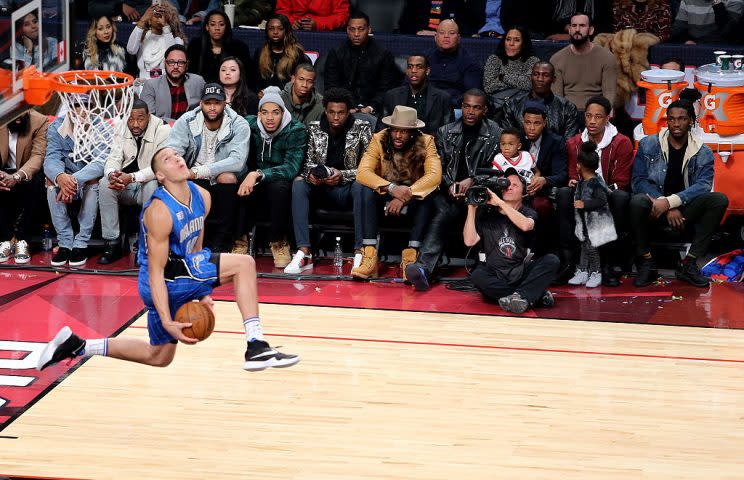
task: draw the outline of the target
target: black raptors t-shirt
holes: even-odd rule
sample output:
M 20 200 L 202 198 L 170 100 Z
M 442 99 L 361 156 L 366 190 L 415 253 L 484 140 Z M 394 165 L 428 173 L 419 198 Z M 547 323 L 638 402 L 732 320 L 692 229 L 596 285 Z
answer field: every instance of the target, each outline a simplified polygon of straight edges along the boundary
M 507 279 L 515 280 L 512 276 L 521 276 L 521 268 L 512 275 L 510 273 L 517 267 L 521 267 L 528 253 L 534 230 L 527 232 L 521 230 L 505 215 L 492 208 L 479 207 L 476 218 L 476 230 L 481 239 L 483 250 L 486 255 L 486 263 L 492 269 L 502 272 Z M 537 221 L 537 215 L 535 211 L 523 205 L 518 211 L 526 217 Z

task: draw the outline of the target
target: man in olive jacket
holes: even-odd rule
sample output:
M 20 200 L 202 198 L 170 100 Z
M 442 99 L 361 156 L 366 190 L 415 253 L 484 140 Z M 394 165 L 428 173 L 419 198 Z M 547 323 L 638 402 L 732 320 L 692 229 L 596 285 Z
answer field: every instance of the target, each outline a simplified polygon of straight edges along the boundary
M 275 266 L 282 269 L 288 265 L 291 259 L 289 247 L 286 236 L 291 208 L 291 183 L 300 170 L 307 142 L 307 134 L 304 125 L 297 120 L 293 120 L 282 99 L 278 87 L 267 87 L 259 104 L 258 116 L 249 115 L 246 118 L 253 133 L 250 139 L 250 155 L 247 168 L 247 172 L 238 189 L 238 195 L 242 197 L 237 223 L 237 234 L 239 238 L 232 253 L 247 253 L 247 239 L 245 235 L 255 223 L 257 210 L 268 210 L 271 223 L 269 238 Z

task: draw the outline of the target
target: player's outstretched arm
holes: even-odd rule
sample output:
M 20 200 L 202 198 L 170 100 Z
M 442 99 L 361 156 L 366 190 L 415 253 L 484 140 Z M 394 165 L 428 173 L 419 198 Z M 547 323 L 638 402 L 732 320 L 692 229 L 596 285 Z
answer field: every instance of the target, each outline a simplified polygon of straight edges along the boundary
M 188 337 L 181 331 L 184 328 L 191 324 L 174 322 L 171 317 L 169 306 L 167 288 L 165 283 L 164 272 L 168 257 L 169 247 L 169 236 L 173 226 L 173 222 L 169 210 L 162 201 L 155 198 L 145 212 L 143 220 L 147 229 L 146 246 L 147 244 L 149 282 L 153 303 L 164 327 L 173 338 L 188 344 L 197 343 L 196 339 Z

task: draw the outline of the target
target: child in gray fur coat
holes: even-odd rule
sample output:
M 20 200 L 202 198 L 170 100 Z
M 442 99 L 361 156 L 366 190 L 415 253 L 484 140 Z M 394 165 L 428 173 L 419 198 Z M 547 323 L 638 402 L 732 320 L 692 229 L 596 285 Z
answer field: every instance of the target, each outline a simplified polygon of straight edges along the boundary
M 581 243 L 581 252 L 580 259 L 575 275 L 567 282 L 572 285 L 585 285 L 591 289 L 602 284 L 602 280 L 599 247 L 617 239 L 617 234 L 609 207 L 608 202 L 609 189 L 602 178 L 597 175 L 600 160 L 596 150 L 597 146 L 593 141 L 583 142 L 577 160 L 577 170 L 581 179 L 576 186 L 574 197 L 574 202 L 576 222 L 575 235 Z

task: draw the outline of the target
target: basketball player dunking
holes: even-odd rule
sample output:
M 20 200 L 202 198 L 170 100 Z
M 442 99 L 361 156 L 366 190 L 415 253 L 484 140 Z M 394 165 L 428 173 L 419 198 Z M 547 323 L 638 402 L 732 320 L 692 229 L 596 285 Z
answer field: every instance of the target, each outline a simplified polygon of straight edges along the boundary
M 141 297 L 148 310 L 148 327 L 150 342 L 132 338 L 81 339 L 65 325 L 43 350 L 37 366 L 39 371 L 69 357 L 101 355 L 161 367 L 169 365 L 174 357 L 178 340 L 189 345 L 198 341 L 186 336 L 182 330 L 191 324 L 174 322 L 173 316 L 180 306 L 197 298 L 212 308 L 211 292 L 213 288 L 221 283 L 234 282 L 237 303 L 243 319 L 247 340 L 244 369 L 253 371 L 273 367 L 288 367 L 300 361 L 298 356 L 284 354 L 272 349 L 264 339 L 258 315 L 256 267 L 253 258 L 247 255 L 217 254 L 202 248 L 204 221 L 209 212 L 211 201 L 209 193 L 188 180 L 190 172 L 183 158 L 172 149 L 167 147 L 159 150 L 153 157 L 152 168 L 161 185 L 142 209 L 140 239 L 147 239 L 138 251 L 139 273 L 138 286 Z

